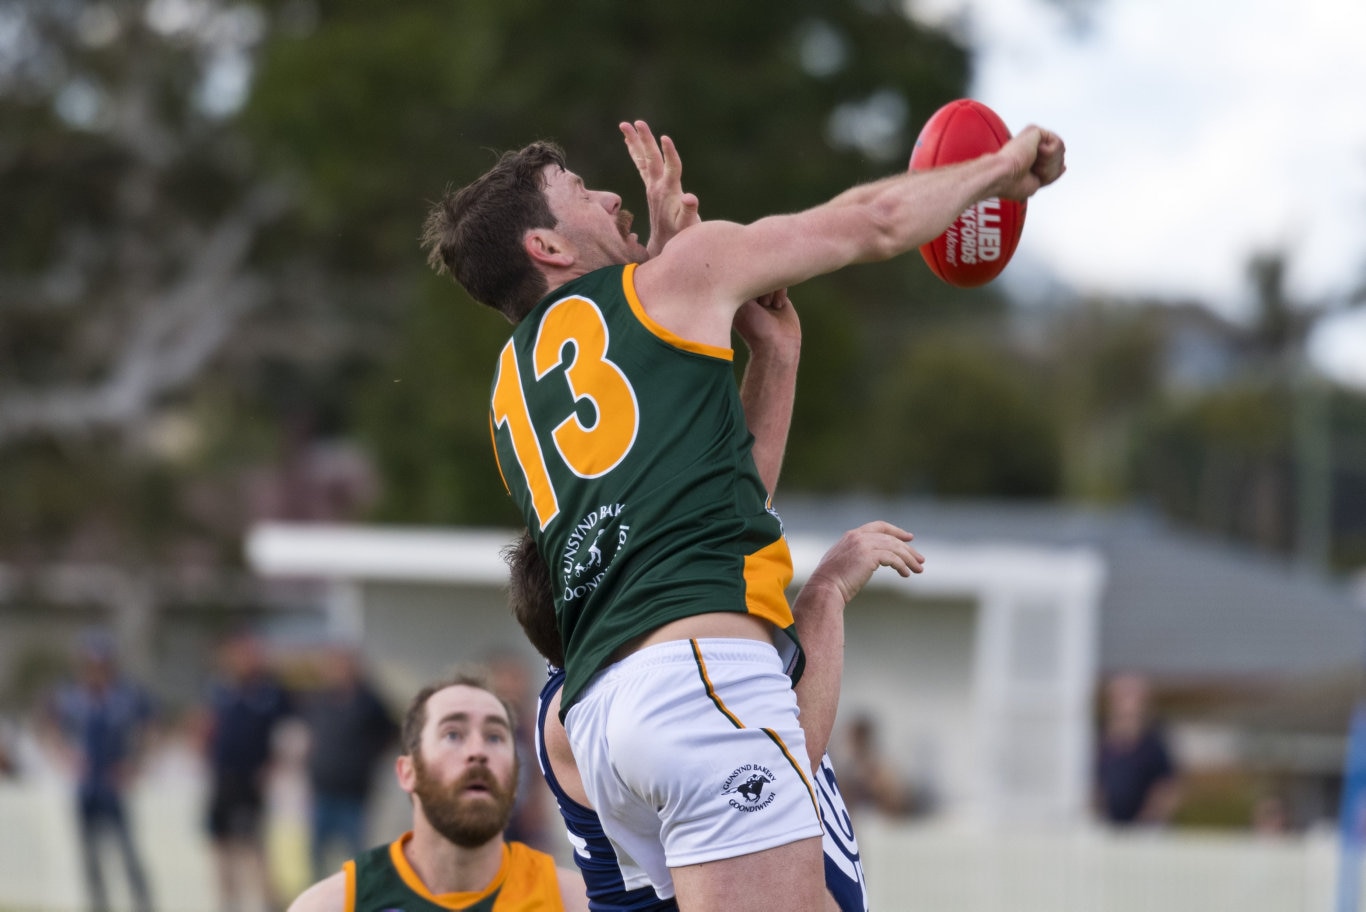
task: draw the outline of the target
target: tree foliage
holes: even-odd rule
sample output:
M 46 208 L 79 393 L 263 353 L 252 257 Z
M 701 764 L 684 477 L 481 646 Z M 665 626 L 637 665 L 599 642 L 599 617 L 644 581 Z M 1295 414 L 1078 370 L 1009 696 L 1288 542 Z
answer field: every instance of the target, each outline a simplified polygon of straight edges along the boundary
M 389 5 L 355 0 L 0 0 L 0 188 L 8 218 L 0 243 L 0 549 L 6 559 L 68 555 L 163 561 L 193 553 L 233 561 L 244 526 L 259 516 L 359 518 L 366 495 L 315 504 L 318 448 L 358 440 L 377 470 L 381 496 L 368 516 L 397 523 L 514 523 L 488 443 L 487 398 L 494 356 L 509 326 L 427 268 L 416 237 L 431 200 L 485 170 L 499 151 L 543 138 L 559 141 L 590 184 L 618 190 L 642 219 L 644 200 L 615 124 L 639 116 L 676 139 L 704 217 L 741 220 L 815 204 L 853 184 L 904 168 L 918 127 L 941 104 L 968 91 L 971 51 L 954 34 L 925 27 L 885 0 L 620 5 L 589 0 L 569 8 L 536 0 L 419 0 Z M 845 270 L 792 290 L 806 339 L 784 487 L 820 493 L 860 488 L 952 496 L 1149 498 L 1191 521 L 1287 548 L 1307 448 L 1294 374 L 1315 312 L 1286 296 L 1283 257 L 1254 256 L 1250 271 L 1259 306 L 1257 326 L 1231 341 L 1235 389 L 1172 389 L 1169 361 L 1179 341 L 1167 303 L 1092 301 L 1030 329 L 1028 315 L 1009 315 L 996 286 L 967 292 L 938 283 L 915 255 Z M 1352 453 L 1353 398 L 1339 395 L 1328 404 L 1332 459 Z M 1338 493 L 1357 485 L 1339 460 L 1331 471 Z M 1091 0 L 1065 0 L 1080 15 Z
M 874 470 L 859 477 L 876 479 L 877 488 L 891 494 L 911 493 L 951 498 L 991 495 L 1010 498 L 1047 498 L 1060 493 L 1059 434 L 1050 404 L 1039 396 L 1027 364 L 1003 362 L 999 353 L 963 337 L 940 335 L 920 340 L 909 350 L 900 368 L 886 377 L 877 402 L 878 421 L 870 426 Z
M 489 456 L 484 402 L 492 357 L 508 327 L 427 270 L 415 239 L 427 207 L 446 185 L 476 176 L 502 150 L 539 137 L 559 140 L 591 182 L 620 189 L 637 211 L 644 205 L 614 125 L 641 116 L 677 138 L 705 216 L 741 219 L 813 204 L 853 183 L 903 167 L 918 123 L 967 84 L 969 53 L 950 36 L 919 27 L 894 4 L 755 3 L 624 6 L 599 0 L 569 10 L 534 0 L 403 3 L 217 0 L 188 4 L 159 0 L 2 0 L 0 18 L 13 50 L 0 66 L 0 104 L 10 128 L 0 149 L 0 182 L 12 219 L 0 242 L 0 458 L 6 466 L 0 549 L 165 559 L 201 536 L 212 553 L 229 554 L 252 512 L 289 511 L 287 494 L 262 507 L 257 474 L 274 472 L 285 487 L 314 441 L 331 438 L 363 440 L 383 476 L 379 518 L 413 522 L 502 522 L 510 515 Z M 952 312 L 954 295 L 908 258 L 796 289 L 810 341 L 799 392 L 799 423 L 790 476 L 818 488 L 839 483 L 838 455 L 856 434 L 871 391 L 915 322 Z M 1000 306 L 989 293 L 978 298 L 983 310 Z
M 367 386 L 358 426 L 382 468 L 387 493 L 378 515 L 390 520 L 497 523 L 511 517 L 488 451 L 485 400 L 495 349 L 509 327 L 450 284 L 428 281 L 414 240 L 427 208 L 447 184 L 470 180 L 494 161 L 495 153 L 539 138 L 559 141 L 590 184 L 617 189 L 643 219 L 643 198 L 615 124 L 639 117 L 675 138 L 684 157 L 685 185 L 701 197 L 704 217 L 744 220 L 814 204 L 854 184 L 904 167 L 918 125 L 939 105 L 965 91 L 968 52 L 948 36 L 918 27 L 893 4 L 756 3 L 736 5 L 706 0 L 684 6 L 588 2 L 569 10 L 546 3 L 473 0 L 459 5 L 417 1 L 394 8 L 347 2 L 320 5 L 310 30 L 280 36 L 267 47 L 244 124 L 269 160 L 305 188 L 297 231 L 337 274 L 387 272 L 401 279 L 403 299 L 387 302 L 400 326 L 396 346 Z M 951 312 L 952 293 L 932 279 L 917 257 L 820 280 L 792 293 L 806 325 L 807 346 L 787 478 L 819 487 L 843 483 L 836 469 L 856 435 L 879 377 L 916 321 Z M 1000 303 L 986 293 L 977 302 L 987 310 Z
M 7 46 L 0 69 L 0 113 L 8 125 L 0 149 L 0 196 L 6 200 L 7 227 L 0 237 L 0 458 L 7 468 L 0 483 L 0 544 L 12 551 L 83 550 L 96 540 L 98 555 L 134 554 L 187 530 L 174 494 L 184 479 L 147 444 L 168 405 L 204 381 L 249 314 L 265 307 L 275 294 L 251 260 L 259 233 L 288 206 L 288 191 L 254 169 L 249 151 L 198 92 L 215 60 L 249 46 L 256 33 L 253 9 L 212 3 L 193 8 L 193 21 L 176 19 L 167 3 L 56 1 L 0 4 Z

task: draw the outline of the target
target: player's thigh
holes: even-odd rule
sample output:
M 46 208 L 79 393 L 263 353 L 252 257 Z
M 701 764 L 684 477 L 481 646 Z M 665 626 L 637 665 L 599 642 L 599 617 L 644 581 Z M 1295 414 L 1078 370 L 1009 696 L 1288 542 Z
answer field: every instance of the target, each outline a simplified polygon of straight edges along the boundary
M 671 869 L 680 912 L 825 912 L 830 901 L 825 885 L 821 838 L 813 837 L 750 854 Z

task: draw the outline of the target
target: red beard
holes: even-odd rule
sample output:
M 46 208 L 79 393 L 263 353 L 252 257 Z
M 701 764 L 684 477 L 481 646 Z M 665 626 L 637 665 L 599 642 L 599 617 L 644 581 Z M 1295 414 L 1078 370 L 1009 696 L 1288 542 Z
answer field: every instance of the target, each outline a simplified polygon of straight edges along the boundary
M 451 842 L 466 849 L 482 846 L 501 833 L 508 824 L 516 797 L 517 767 L 515 761 L 510 782 L 501 784 L 491 770 L 481 766 L 472 767 L 451 784 L 442 783 L 428 770 L 419 752 L 413 756 L 415 780 L 414 791 L 423 814 L 434 829 Z M 487 790 L 486 794 L 466 795 L 465 790 L 476 782 Z

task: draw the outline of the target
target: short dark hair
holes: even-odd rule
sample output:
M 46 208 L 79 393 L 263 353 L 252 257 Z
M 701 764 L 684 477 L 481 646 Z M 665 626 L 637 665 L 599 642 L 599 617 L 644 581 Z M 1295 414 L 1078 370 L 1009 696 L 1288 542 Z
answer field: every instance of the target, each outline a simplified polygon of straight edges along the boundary
M 405 713 L 401 729 L 401 750 L 404 755 L 417 756 L 420 751 L 422 732 L 427 720 L 427 705 L 432 696 L 441 691 L 454 686 L 466 686 L 487 691 L 498 699 L 508 717 L 510 727 L 515 730 L 517 719 L 513 708 L 494 690 L 485 676 L 471 671 L 460 671 L 445 679 L 430 683 L 419 690 L 411 700 Z
M 430 208 L 422 230 L 421 243 L 428 253 L 428 263 L 440 274 L 449 274 L 477 301 L 502 313 L 511 322 L 516 323 L 548 292 L 547 283 L 522 246 L 526 230 L 555 227 L 557 223 L 545 196 L 544 168 L 549 165 L 565 166 L 564 152 L 552 142 L 534 142 L 521 149 L 503 153 L 493 167 L 471 183 L 457 190 L 448 187 L 440 200 Z
M 564 654 L 563 643 L 556 618 L 552 583 L 549 570 L 528 530 L 524 531 L 520 539 L 504 548 L 502 554 L 510 570 L 508 601 L 511 612 L 522 627 L 531 643 L 546 660 L 556 667 L 564 668 Z

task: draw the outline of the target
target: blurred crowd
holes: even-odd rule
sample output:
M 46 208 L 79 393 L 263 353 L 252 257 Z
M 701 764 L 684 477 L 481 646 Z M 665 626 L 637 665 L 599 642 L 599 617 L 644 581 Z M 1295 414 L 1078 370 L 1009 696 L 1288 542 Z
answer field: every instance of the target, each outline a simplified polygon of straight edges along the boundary
M 212 860 L 221 910 L 282 909 L 289 885 L 278 885 L 265 840 L 270 816 L 282 810 L 272 799 L 271 781 L 292 775 L 299 797 L 288 809 L 306 823 L 306 876 L 317 881 L 370 846 L 395 838 L 403 825 L 380 814 L 377 793 L 394 793 L 391 768 L 398 753 L 396 711 L 407 695 L 381 693 L 353 644 L 322 644 L 281 656 L 251 630 L 236 630 L 215 643 L 215 666 L 190 711 L 169 719 L 147 685 L 122 671 L 111 637 L 94 631 L 76 644 L 68 677 L 46 693 L 22 730 L 31 745 L 25 751 L 19 725 L 0 720 L 0 777 L 23 778 L 33 763 L 57 768 L 70 787 L 85 881 L 92 912 L 110 909 L 107 864 L 117 864 L 137 912 L 156 908 L 128 799 L 130 788 L 155 753 L 175 743 L 194 756 L 205 785 L 201 828 Z M 1183 770 L 1153 702 L 1150 683 L 1140 675 L 1121 674 L 1100 682 L 1093 776 L 1094 820 L 1111 827 L 1165 827 L 1177 819 L 1183 800 Z M 896 751 L 883 744 L 878 718 L 856 710 L 841 719 L 830 750 L 851 816 L 906 820 L 932 816 L 936 810 L 935 784 L 909 775 Z M 520 763 L 519 798 L 507 836 L 554 854 L 566 851 L 559 819 L 535 762 Z M 516 709 L 520 756 L 531 757 L 539 669 L 520 652 L 499 650 L 482 662 L 495 691 Z M 1258 832 L 1283 833 L 1295 827 L 1282 796 L 1269 792 L 1257 798 L 1245 824 Z
M 191 709 L 171 714 L 154 696 L 152 688 L 121 669 L 111 636 L 100 630 L 82 637 L 72 653 L 69 674 L 42 696 L 22 727 L 16 721 L 0 720 L 0 777 L 14 779 L 55 773 L 70 785 L 86 891 L 92 912 L 105 912 L 119 903 L 110 901 L 110 881 L 126 884 L 135 912 L 150 912 L 156 907 L 129 798 L 137 779 L 165 755 L 190 753 L 203 780 L 202 831 L 212 859 L 220 910 L 282 909 L 297 883 L 279 884 L 278 865 L 267 853 L 271 815 L 291 812 L 305 819 L 308 869 L 299 875 L 317 881 L 374 844 L 394 838 L 404 829 L 400 819 L 387 820 L 380 800 L 393 780 L 392 765 L 399 752 L 397 713 L 409 694 L 383 695 L 353 644 L 326 644 L 272 651 L 255 631 L 244 629 L 227 633 L 214 645 L 215 663 Z M 535 762 L 520 764 L 519 800 L 506 836 L 549 851 L 559 849 L 558 817 Z M 499 651 L 482 663 L 499 694 L 517 709 L 521 756 L 532 757 L 537 671 L 519 654 Z M 122 869 L 113 878 L 105 868 L 113 862 Z

